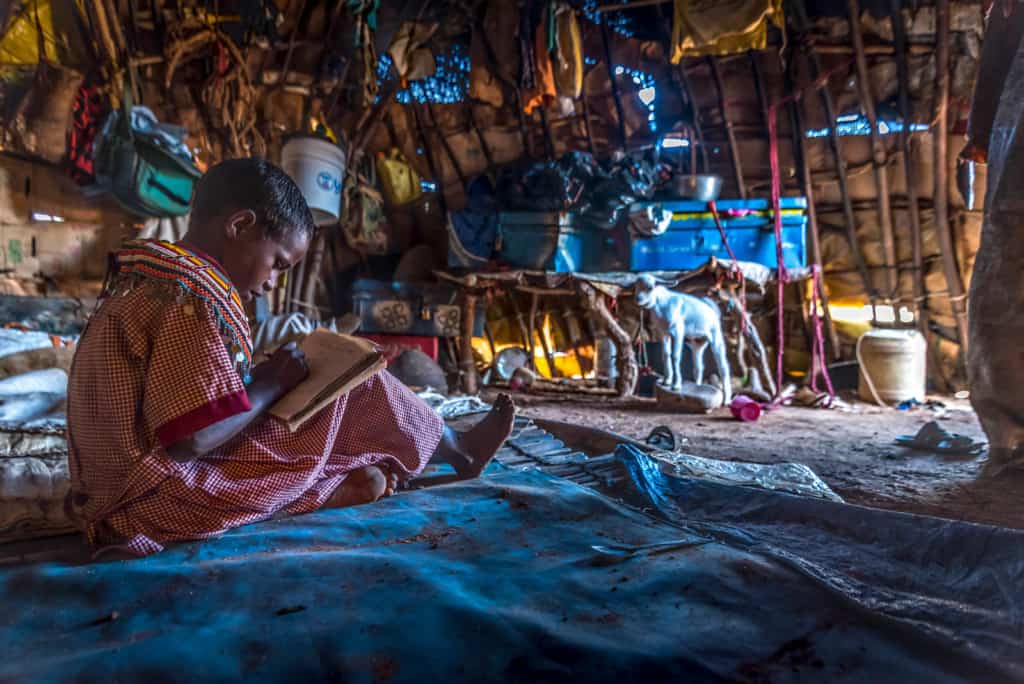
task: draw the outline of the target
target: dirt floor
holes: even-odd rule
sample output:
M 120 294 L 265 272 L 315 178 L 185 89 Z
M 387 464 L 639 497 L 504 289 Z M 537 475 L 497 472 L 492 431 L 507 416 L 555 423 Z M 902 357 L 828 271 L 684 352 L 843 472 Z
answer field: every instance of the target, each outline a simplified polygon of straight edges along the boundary
M 807 465 L 849 503 L 1024 529 L 1021 499 L 1024 494 L 1024 477 L 990 480 L 977 477 L 986 456 L 958 457 L 915 452 L 893 445 L 894 437 L 913 434 L 929 420 L 938 420 L 945 429 L 984 441 L 984 434 L 968 402 L 936 396 L 946 407 L 942 413 L 923 408 L 903 412 L 851 401 L 850 411 L 787 407 L 763 415 L 757 423 L 739 423 L 725 408 L 708 415 L 685 415 L 660 411 L 653 400 L 622 401 L 615 399 L 512 394 L 521 411 L 529 416 L 562 421 L 602 429 L 643 441 L 655 426 L 667 425 L 675 432 L 681 451 L 714 459 L 768 463 L 795 462 Z

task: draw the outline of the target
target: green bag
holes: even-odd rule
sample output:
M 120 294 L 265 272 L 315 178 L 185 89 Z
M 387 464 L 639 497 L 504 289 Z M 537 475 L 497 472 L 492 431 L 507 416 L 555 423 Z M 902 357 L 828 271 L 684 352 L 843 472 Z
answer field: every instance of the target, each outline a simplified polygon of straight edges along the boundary
M 171 151 L 163 137 L 157 132 L 132 127 L 132 106 L 130 92 L 126 87 L 121 109 L 111 113 L 105 125 L 95 156 L 95 173 L 98 183 L 107 189 L 126 210 L 144 217 L 169 217 L 185 215 L 189 210 L 194 184 L 202 174 L 194 164 Z

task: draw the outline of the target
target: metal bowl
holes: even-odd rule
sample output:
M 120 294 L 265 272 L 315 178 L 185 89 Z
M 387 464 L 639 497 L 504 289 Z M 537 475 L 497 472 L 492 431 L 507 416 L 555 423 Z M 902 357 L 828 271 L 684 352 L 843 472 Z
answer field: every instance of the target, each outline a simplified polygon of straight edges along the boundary
M 708 202 L 718 198 L 722 185 L 722 177 L 715 175 L 705 174 L 697 175 L 676 175 L 669 184 L 668 189 L 676 199 L 687 199 Z
M 530 359 L 529 353 L 526 349 L 519 347 L 508 347 L 497 353 L 493 363 L 493 368 L 500 379 L 506 381 L 510 380 L 515 370 L 528 364 Z

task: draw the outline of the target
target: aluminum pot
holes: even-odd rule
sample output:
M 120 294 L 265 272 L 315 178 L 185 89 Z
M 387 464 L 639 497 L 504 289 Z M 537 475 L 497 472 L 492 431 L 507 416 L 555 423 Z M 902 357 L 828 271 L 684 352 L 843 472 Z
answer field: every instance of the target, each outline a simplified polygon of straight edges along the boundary
M 676 175 L 669 184 L 668 189 L 676 199 L 688 199 L 706 202 L 716 200 L 722 188 L 722 177 L 715 175 L 705 174 L 697 175 Z

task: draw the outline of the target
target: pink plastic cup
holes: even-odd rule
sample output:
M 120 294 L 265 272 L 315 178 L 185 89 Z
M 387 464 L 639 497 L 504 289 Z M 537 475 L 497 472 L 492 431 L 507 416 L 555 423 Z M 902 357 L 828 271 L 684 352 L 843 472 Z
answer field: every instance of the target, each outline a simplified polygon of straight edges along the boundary
M 762 412 L 762 407 L 758 402 L 744 395 L 737 395 L 733 399 L 730 405 L 730 409 L 734 417 L 739 420 L 745 422 L 754 422 L 758 420 Z

